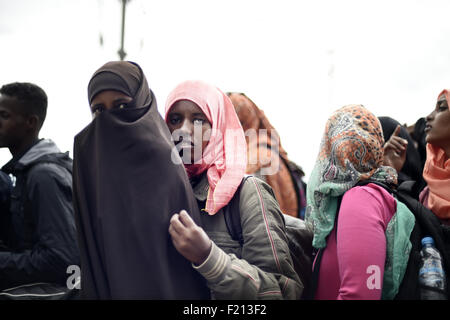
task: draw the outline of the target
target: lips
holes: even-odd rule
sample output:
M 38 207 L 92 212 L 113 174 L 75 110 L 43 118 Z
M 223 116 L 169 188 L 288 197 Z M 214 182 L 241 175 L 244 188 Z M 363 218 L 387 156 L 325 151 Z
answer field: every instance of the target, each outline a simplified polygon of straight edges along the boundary
M 432 126 L 427 124 L 425 127 L 424 132 L 427 133 L 430 131 L 432 127 L 430 127 Z

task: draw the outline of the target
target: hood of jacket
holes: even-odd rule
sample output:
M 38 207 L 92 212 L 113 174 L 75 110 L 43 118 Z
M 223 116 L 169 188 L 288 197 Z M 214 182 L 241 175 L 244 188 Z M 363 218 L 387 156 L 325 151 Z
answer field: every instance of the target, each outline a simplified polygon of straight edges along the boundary
M 17 160 L 13 159 L 6 164 L 2 169 L 4 171 L 10 173 L 13 171 L 22 170 L 35 164 L 39 162 L 43 162 L 56 163 L 64 167 L 70 171 L 72 171 L 72 161 L 69 156 L 68 152 L 62 153 L 55 143 L 50 139 L 42 139 L 33 146 L 21 157 Z

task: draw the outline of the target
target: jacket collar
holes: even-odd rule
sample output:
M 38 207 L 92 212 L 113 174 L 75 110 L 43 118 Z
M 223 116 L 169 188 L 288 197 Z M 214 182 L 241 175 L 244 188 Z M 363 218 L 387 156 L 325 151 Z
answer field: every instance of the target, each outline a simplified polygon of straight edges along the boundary
M 29 149 L 22 155 L 9 161 L 8 163 L 3 166 L 2 170 L 7 172 L 11 172 L 12 170 L 26 167 L 34 162 L 43 156 L 50 154 L 60 153 L 59 149 L 53 141 L 49 139 L 41 139 Z
M 206 201 L 208 195 L 209 189 L 209 184 L 206 173 L 202 174 L 198 177 L 196 177 L 190 180 L 191 184 L 192 185 L 195 198 L 199 201 Z

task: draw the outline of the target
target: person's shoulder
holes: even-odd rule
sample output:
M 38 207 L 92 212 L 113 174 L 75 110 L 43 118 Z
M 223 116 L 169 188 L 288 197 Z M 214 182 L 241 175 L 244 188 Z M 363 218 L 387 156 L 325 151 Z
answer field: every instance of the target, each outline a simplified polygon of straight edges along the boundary
M 61 166 L 55 163 L 51 162 L 40 162 L 33 164 L 28 171 L 30 176 L 41 175 L 46 175 L 55 172 L 59 171 L 59 169 Z
M 244 177 L 245 180 L 241 187 L 240 194 L 240 204 L 243 206 L 249 205 L 252 206 L 259 203 L 263 203 L 266 209 L 269 208 L 275 208 L 279 211 L 279 205 L 277 201 L 274 193 L 271 186 L 262 180 L 257 177 L 251 176 Z
M 389 193 L 386 189 L 378 185 L 371 183 L 363 186 L 356 186 L 347 191 L 344 195 L 343 201 L 349 201 L 354 204 L 361 203 L 365 205 L 363 206 L 372 205 L 378 206 L 381 208 L 387 208 L 391 211 L 396 209 L 396 201 L 393 195 Z
M 394 197 L 393 196 L 388 190 L 387 190 L 381 186 L 373 183 L 369 183 L 369 184 L 361 186 L 356 186 L 347 191 L 346 194 L 348 196 L 352 195 L 365 194 L 369 194 L 375 198 L 385 197 L 389 199 Z
M 244 181 L 242 184 L 241 189 L 241 198 L 242 196 L 251 195 L 255 195 L 255 197 L 258 193 L 262 194 L 269 193 L 274 196 L 273 192 L 272 187 L 266 182 L 258 177 L 251 175 L 247 175 L 243 177 Z
M 265 180 L 261 177 L 253 175 L 245 175 L 243 178 L 244 182 L 242 187 L 244 188 L 248 188 L 249 186 L 253 186 L 253 189 L 255 185 L 263 187 L 267 187 L 266 186 L 270 187 Z
M 71 180 L 72 175 L 71 174 L 66 167 L 59 163 L 50 161 L 41 161 L 43 162 L 38 162 L 31 166 L 28 172 L 28 181 L 41 183 L 53 181 L 67 181 Z

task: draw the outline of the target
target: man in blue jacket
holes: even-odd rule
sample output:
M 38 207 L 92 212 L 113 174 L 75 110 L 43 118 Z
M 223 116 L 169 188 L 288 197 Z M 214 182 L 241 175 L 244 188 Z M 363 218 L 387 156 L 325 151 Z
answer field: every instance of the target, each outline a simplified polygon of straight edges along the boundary
M 13 187 L 11 193 L 9 212 L 0 212 L 3 216 L 1 220 L 6 226 L 2 241 L 5 245 L 0 250 L 0 290 L 22 285 L 42 282 L 56 284 L 65 287 L 68 276 L 67 270 L 70 265 L 79 265 L 79 257 L 72 201 L 72 162 L 67 153 L 61 153 L 53 141 L 46 139 L 39 139 L 39 132 L 44 122 L 47 108 L 47 95 L 41 88 L 32 83 L 15 83 L 4 85 L 0 90 L 0 147 L 8 147 L 13 157 L 1 170 L 10 175 Z

